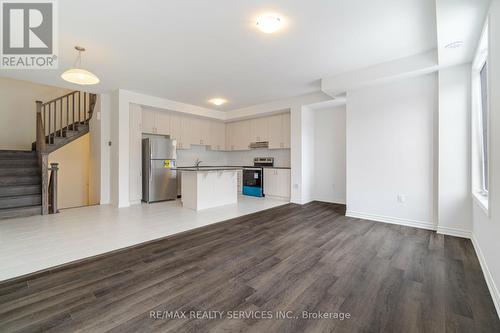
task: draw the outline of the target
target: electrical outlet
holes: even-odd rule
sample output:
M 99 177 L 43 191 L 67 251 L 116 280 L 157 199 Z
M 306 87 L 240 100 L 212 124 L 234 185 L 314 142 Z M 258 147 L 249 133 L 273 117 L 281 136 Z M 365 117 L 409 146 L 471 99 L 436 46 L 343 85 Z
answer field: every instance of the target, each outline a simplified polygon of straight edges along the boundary
M 406 200 L 406 196 L 402 194 L 398 194 L 397 197 L 397 202 L 400 203 L 404 203 Z

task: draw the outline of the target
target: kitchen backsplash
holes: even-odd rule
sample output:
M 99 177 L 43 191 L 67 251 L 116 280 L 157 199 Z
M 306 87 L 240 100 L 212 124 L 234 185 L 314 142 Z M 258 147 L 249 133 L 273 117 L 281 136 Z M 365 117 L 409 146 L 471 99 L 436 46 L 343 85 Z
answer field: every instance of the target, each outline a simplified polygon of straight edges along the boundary
M 235 151 L 225 152 L 208 150 L 205 146 L 198 146 L 194 145 L 188 150 L 177 150 L 177 166 L 193 166 L 196 159 L 202 160 L 201 166 L 223 166 L 227 165 L 234 166 L 253 165 L 253 157 L 274 157 L 275 161 L 275 166 L 288 167 L 290 166 L 290 149 L 278 149 L 274 150 L 264 149 L 257 149 L 246 151 Z
M 237 166 L 244 165 L 253 165 L 253 157 L 274 157 L 274 165 L 282 167 L 290 167 L 290 149 L 253 149 L 248 151 L 235 151 L 227 152 L 228 160 L 228 165 L 233 165 Z

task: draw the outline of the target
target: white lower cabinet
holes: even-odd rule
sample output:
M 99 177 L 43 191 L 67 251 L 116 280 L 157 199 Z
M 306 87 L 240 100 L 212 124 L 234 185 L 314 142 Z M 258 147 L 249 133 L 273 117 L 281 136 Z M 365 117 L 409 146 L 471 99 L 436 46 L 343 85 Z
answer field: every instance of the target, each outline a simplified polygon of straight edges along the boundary
M 291 176 L 290 169 L 266 168 L 264 170 L 264 195 L 272 197 L 278 197 L 288 199 L 290 198 L 290 194 Z

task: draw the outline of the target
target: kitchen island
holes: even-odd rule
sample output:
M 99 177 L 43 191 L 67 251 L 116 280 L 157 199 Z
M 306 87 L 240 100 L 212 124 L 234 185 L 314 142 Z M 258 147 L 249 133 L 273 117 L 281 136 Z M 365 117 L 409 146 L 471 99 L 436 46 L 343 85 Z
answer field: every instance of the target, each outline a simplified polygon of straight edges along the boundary
M 239 168 L 224 167 L 216 168 L 182 168 L 181 191 L 182 195 L 181 199 L 183 207 L 198 210 L 232 204 L 236 204 L 238 199 L 237 192 L 237 173 Z

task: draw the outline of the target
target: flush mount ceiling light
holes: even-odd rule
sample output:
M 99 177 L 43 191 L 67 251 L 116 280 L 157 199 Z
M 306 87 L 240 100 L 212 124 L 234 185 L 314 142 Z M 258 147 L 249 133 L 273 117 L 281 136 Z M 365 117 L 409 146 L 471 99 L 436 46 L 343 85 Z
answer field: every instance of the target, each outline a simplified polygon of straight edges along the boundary
M 464 42 L 462 41 L 455 41 L 450 43 L 446 45 L 445 44 L 445 48 L 450 49 L 454 49 L 462 47 L 464 44 Z
M 83 51 L 84 53 L 85 48 L 79 46 L 75 46 L 75 48 L 78 52 L 77 58 L 75 62 L 74 68 L 69 69 L 62 73 L 61 78 L 66 81 L 77 84 L 82 85 L 91 85 L 99 83 L 100 81 L 98 77 L 92 73 L 88 71 L 81 68 L 81 56 Z
M 283 20 L 279 15 L 273 14 L 265 14 L 263 15 L 258 17 L 257 19 L 256 26 L 263 32 L 268 34 L 273 33 L 277 31 L 282 28 L 283 24 Z
M 228 101 L 222 98 L 214 98 L 209 100 L 210 103 L 215 105 L 218 106 L 225 104 Z

